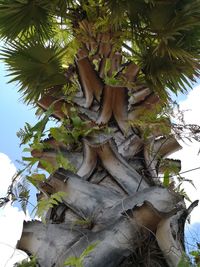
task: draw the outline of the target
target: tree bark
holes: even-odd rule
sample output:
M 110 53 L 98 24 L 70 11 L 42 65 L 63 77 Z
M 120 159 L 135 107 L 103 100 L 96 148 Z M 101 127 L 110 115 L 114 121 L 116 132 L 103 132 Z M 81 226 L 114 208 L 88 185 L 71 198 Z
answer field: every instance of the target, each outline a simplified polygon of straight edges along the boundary
M 142 138 L 142 128 L 131 126 L 133 122 L 154 109 L 157 104 L 162 105 L 161 99 L 144 84 L 137 84 L 137 75 L 142 70 L 133 62 L 129 63 L 124 69 L 121 64 L 122 51 L 113 52 L 113 44 L 114 34 L 109 31 L 96 35 L 91 32 L 90 22 L 83 20 L 79 26 L 88 37 L 88 42 L 85 42 L 76 56 L 76 72 L 79 78 L 81 94 L 77 94 L 72 103 L 82 119 L 89 120 L 94 126 L 103 125 L 110 128 L 109 134 L 101 131 L 81 139 L 82 145 L 82 150 L 78 152 L 68 148 L 66 144 L 60 143 L 51 138 L 45 141 L 51 143 L 52 148 L 41 151 L 33 150 L 32 155 L 46 160 L 55 166 L 56 154 L 61 147 L 66 158 L 70 160 L 78 169 L 76 175 L 63 169 L 59 169 L 49 177 L 48 181 L 39 185 L 42 193 L 49 195 L 55 192 L 63 191 L 67 193 L 62 199 L 62 203 L 49 210 L 46 219 L 46 225 L 38 221 L 25 222 L 22 235 L 17 247 L 37 257 L 38 263 L 41 267 L 58 267 L 63 266 L 64 261 L 71 256 L 79 257 L 84 250 L 91 244 L 97 242 L 96 246 L 92 252 L 84 258 L 84 267 L 151 266 L 176 267 L 184 250 L 184 223 L 190 210 L 186 209 L 183 198 L 172 189 L 163 187 L 157 173 L 164 168 L 159 168 L 160 160 L 181 147 L 172 135 L 167 136 L 161 131 L 152 131 L 146 140 Z M 39 104 L 45 111 L 54 102 L 54 116 L 59 119 L 67 117 L 62 108 L 64 100 L 57 99 L 48 94 L 40 99 Z M 102 77 L 110 76 L 118 70 L 117 77 L 125 81 L 123 86 L 106 84 Z M 105 60 L 111 60 L 111 67 L 106 74 Z M 145 247 L 147 240 L 150 247 L 143 251 L 144 259 L 139 252 Z M 98 70 L 94 68 L 93 59 L 98 61 Z M 70 105 L 66 103 L 69 109 L 70 115 Z

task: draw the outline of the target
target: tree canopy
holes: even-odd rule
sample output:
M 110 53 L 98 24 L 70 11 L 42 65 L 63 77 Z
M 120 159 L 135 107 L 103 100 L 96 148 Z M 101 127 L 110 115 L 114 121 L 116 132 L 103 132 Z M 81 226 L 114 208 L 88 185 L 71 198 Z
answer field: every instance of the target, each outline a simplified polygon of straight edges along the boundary
M 113 32 L 112 37 L 116 52 L 121 46 L 125 49 L 123 55 L 126 60 L 133 61 L 142 69 L 139 74 L 138 81 L 147 83 L 149 87 L 166 99 L 168 93 L 167 88 L 176 94 L 178 91 L 185 92 L 199 75 L 199 66 L 200 4 L 199 0 L 169 0 L 165 1 L 159 0 L 125 0 L 121 1 L 111 0 L 68 1 L 22 0 L 0 0 L 0 36 L 6 42 L 0 54 L 8 66 L 12 81 L 19 81 L 19 89 L 24 95 L 24 99 L 28 102 L 37 101 L 44 89 L 59 85 L 64 85 L 66 80 L 66 69 L 73 61 L 73 56 L 87 38 L 97 37 L 99 32 L 108 31 Z M 82 28 L 77 28 L 77 23 L 86 18 L 90 21 L 90 29 L 86 28 L 83 23 Z M 95 44 L 91 53 L 95 54 L 97 48 Z M 89 30 L 91 35 L 86 35 Z

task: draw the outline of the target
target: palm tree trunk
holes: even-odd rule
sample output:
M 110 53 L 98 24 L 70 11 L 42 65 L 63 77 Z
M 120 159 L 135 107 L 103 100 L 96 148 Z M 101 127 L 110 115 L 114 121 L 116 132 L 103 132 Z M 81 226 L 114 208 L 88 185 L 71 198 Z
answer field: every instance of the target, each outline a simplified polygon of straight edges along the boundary
M 85 20 L 80 22 L 79 27 L 84 33 L 83 37 L 88 36 L 88 40 L 83 42 L 82 47 L 76 56 L 76 73 L 79 77 L 80 89 L 83 95 L 79 94 L 73 99 L 73 104 L 82 120 L 90 121 L 90 125 L 110 127 L 110 131 L 105 132 L 100 131 L 81 139 L 82 149 L 77 152 L 61 142 L 60 143 L 51 138 L 45 141 L 53 147 L 42 151 L 33 151 L 32 155 L 48 161 L 56 167 L 56 154 L 60 149 L 77 169 L 76 175 L 63 169 L 59 169 L 50 176 L 47 182 L 40 184 L 41 194 L 50 194 L 61 191 L 66 192 L 66 196 L 62 198 L 62 203 L 49 210 L 46 216 L 46 225 L 38 221 L 25 222 L 22 235 L 17 247 L 36 256 L 40 267 L 58 267 L 63 266 L 64 261 L 71 256 L 79 257 L 84 250 L 91 244 L 98 242 L 95 248 L 83 260 L 84 267 L 157 266 L 176 267 L 184 250 L 184 224 L 188 214 L 192 209 L 186 210 L 183 198 L 171 188 L 164 188 L 158 177 L 159 167 L 164 158 L 181 147 L 171 134 L 166 136 L 159 125 L 152 129 L 147 138 L 142 138 L 145 128 L 134 124 L 134 122 L 155 109 L 156 105 L 162 105 L 160 98 L 144 84 L 137 83 L 137 76 L 141 69 L 133 62 L 122 63 L 123 54 L 121 50 L 116 51 L 113 43 L 118 41 L 115 33 L 110 31 L 96 34 L 92 32 L 90 23 Z M 64 101 L 47 94 L 37 104 L 45 110 L 53 103 L 55 107 L 54 116 L 59 119 L 67 117 L 62 108 Z M 113 77 L 122 84 L 106 84 L 106 77 Z M 110 69 L 106 67 L 105 61 L 110 62 Z M 98 68 L 93 64 L 96 60 Z

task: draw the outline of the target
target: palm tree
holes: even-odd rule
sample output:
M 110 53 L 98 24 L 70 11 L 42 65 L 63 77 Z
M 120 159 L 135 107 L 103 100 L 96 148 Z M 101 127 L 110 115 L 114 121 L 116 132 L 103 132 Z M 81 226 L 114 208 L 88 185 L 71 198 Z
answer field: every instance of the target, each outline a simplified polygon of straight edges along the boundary
M 197 202 L 193 203 L 188 210 L 185 205 L 183 196 L 176 190 L 171 175 L 180 172 L 180 161 L 168 159 L 168 155 L 181 148 L 175 137 L 174 129 L 167 113 L 170 105 L 170 92 L 184 92 L 199 75 L 199 47 L 200 0 L 172 0 L 166 1 L 150 0 L 118 1 L 110 0 L 89 1 L 0 0 L 0 35 L 6 41 L 1 53 L 9 69 L 13 81 L 17 81 L 25 102 L 37 105 L 46 116 L 33 128 L 26 124 L 25 132 L 21 131 L 22 142 L 26 143 L 31 140 L 32 163 L 39 162 L 39 167 L 51 172 L 47 180 L 39 174 L 28 178 L 39 190 L 38 200 L 45 211 L 45 223 L 36 220 L 24 223 L 23 232 L 17 247 L 36 257 L 38 265 L 43 267 L 64 266 L 106 267 L 129 266 L 177 266 L 184 252 L 184 225 L 187 217 Z M 44 140 L 43 133 L 46 123 L 51 116 L 60 121 L 59 126 L 50 128 L 50 135 Z

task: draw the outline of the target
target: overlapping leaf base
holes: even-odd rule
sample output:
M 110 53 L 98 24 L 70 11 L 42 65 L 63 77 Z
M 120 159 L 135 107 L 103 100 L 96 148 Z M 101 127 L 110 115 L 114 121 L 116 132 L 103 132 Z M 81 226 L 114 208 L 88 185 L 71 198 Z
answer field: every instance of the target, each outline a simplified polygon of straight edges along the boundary
M 24 223 L 23 233 L 17 247 L 37 257 L 39 265 L 43 267 L 63 266 L 64 261 L 69 257 L 74 255 L 78 257 L 90 244 L 98 242 L 94 249 L 84 260 L 84 267 L 150 266 L 177 266 L 184 248 L 184 223 L 188 213 L 185 207 L 183 198 L 169 188 L 164 188 L 158 178 L 158 173 L 165 169 L 165 157 L 181 147 L 169 132 L 170 124 L 167 118 L 165 122 L 168 133 L 162 128 L 160 124 L 150 125 L 148 129 L 139 123 L 141 118 L 162 107 L 162 102 L 157 94 L 140 81 L 140 68 L 133 62 L 125 60 L 124 52 L 116 45 L 118 37 L 111 29 L 102 33 L 96 33 L 87 20 L 82 20 L 79 24 L 78 29 L 82 34 L 82 46 L 76 55 L 75 64 L 67 78 L 71 82 L 78 76 L 80 86 L 75 97 L 69 103 L 64 100 L 62 93 L 56 97 L 55 88 L 51 88 L 40 100 L 38 105 L 46 111 L 50 105 L 54 107 L 54 116 L 60 120 L 70 117 L 70 111 L 75 109 L 80 119 L 87 122 L 88 129 L 98 126 L 98 131 L 91 132 L 78 140 L 82 145 L 79 149 L 51 137 L 44 142 L 52 147 L 41 151 L 34 150 L 32 154 L 51 163 L 56 166 L 56 156 L 59 151 L 78 169 L 76 174 L 60 169 L 53 173 L 46 182 L 40 184 L 40 197 L 61 191 L 67 192 L 62 203 L 49 210 L 46 217 L 46 224 L 36 221 Z M 136 256 L 141 259 L 141 251 L 148 237 L 158 243 L 156 253 L 152 252 L 151 265 L 145 265 L 148 261 L 135 261 Z M 180 168 L 178 160 L 173 162 Z M 134 260 L 130 264 L 132 256 Z

